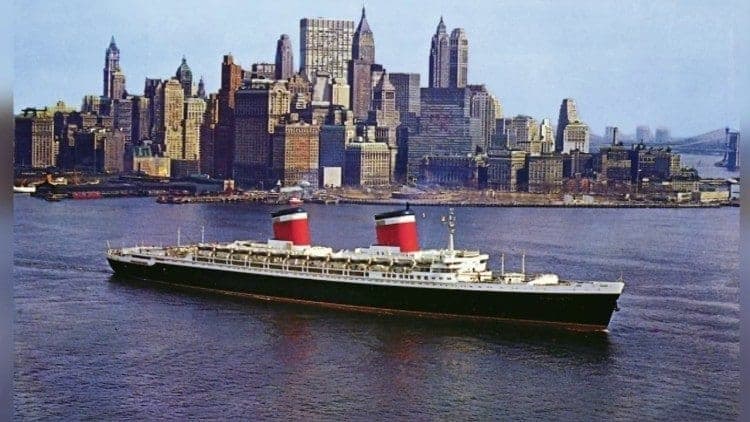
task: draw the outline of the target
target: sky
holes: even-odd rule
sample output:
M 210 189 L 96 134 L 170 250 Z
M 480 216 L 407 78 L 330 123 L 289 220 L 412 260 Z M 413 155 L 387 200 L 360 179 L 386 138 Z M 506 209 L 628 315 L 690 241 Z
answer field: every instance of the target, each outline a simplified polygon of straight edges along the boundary
M 737 53 L 738 0 L 715 2 L 688 0 L 631 1 L 585 0 L 462 1 L 450 0 L 415 1 L 382 0 L 366 4 L 367 18 L 375 38 L 376 59 L 387 71 L 421 73 L 422 87 L 427 85 L 430 39 L 442 14 L 448 30 L 464 27 L 469 41 L 468 83 L 485 85 L 502 102 L 505 116 L 524 114 L 556 122 L 562 98 L 575 98 L 581 119 L 598 135 L 609 125 L 619 126 L 623 133 L 634 133 L 636 125 L 665 126 L 677 137 L 695 135 L 727 126 L 739 127 L 738 70 L 748 65 Z M 299 19 L 310 16 L 359 21 L 362 2 L 325 0 L 311 1 L 130 1 L 108 2 L 70 0 L 66 1 L 15 1 L 14 110 L 51 105 L 60 100 L 79 108 L 84 94 L 101 94 L 104 53 L 113 35 L 121 53 L 120 63 L 127 79 L 128 93 L 142 94 L 145 77 L 173 77 L 184 54 L 196 80 L 202 75 L 208 92 L 219 91 L 221 57 L 229 52 L 246 69 L 254 62 L 274 62 L 276 41 L 282 32 L 291 35 L 295 66 L 299 66 Z

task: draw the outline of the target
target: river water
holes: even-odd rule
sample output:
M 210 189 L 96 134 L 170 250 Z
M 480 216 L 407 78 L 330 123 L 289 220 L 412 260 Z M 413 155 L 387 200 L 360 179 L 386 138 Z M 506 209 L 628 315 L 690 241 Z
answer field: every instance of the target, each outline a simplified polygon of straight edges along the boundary
M 17 419 L 122 419 L 189 418 L 252 419 L 271 417 L 301 419 L 561 419 L 565 420 L 622 419 L 732 420 L 739 416 L 739 209 L 622 209 L 458 208 L 456 245 L 491 252 L 494 266 L 504 251 L 507 268 L 520 267 L 520 253 L 526 252 L 528 272 L 551 271 L 572 279 L 612 280 L 622 275 L 627 285 L 607 333 L 582 333 L 545 328 L 356 313 L 190 292 L 113 279 L 104 256 L 107 240 L 116 245 L 174 243 L 178 226 L 184 242 L 199 240 L 202 225 L 207 240 L 266 239 L 271 234 L 270 206 L 245 204 L 159 205 L 151 198 L 48 202 L 18 195 L 14 200 L 15 218 L 14 285 L 15 319 L 14 413 Z M 373 215 L 390 207 L 309 205 L 313 242 L 349 248 L 374 242 Z M 448 237 L 438 220 L 445 207 L 417 207 L 422 247 L 445 246 Z

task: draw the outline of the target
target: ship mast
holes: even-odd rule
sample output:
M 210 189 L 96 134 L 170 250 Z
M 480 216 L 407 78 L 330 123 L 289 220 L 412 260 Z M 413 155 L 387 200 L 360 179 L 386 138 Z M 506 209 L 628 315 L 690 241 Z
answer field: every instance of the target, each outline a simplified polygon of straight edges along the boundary
M 448 250 L 453 252 L 454 248 L 454 236 L 456 224 L 456 219 L 455 214 L 453 208 L 449 208 L 448 216 L 441 216 L 441 222 L 447 226 L 448 230 L 449 235 L 448 240 Z

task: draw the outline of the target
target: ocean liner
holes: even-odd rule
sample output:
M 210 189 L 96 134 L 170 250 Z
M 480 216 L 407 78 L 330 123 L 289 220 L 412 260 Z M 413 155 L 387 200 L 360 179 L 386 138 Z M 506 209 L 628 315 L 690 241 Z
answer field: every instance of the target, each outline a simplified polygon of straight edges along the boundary
M 272 213 L 274 238 L 265 242 L 242 240 L 226 243 L 200 243 L 184 245 L 166 247 L 145 246 L 108 248 L 107 259 L 115 274 L 157 282 L 268 299 L 383 312 L 399 312 L 430 316 L 508 320 L 559 325 L 584 330 L 606 330 L 624 286 L 623 281 L 566 281 L 553 274 L 526 274 L 524 263 L 520 272 L 505 272 L 503 256 L 500 272 L 487 269 L 488 255 L 474 250 L 455 249 L 453 243 L 456 221 L 452 211 L 442 219 L 448 230 L 448 246 L 444 249 L 421 249 L 418 240 L 415 214 L 408 206 L 404 209 L 375 215 L 377 245 L 349 250 L 339 250 L 311 244 L 307 213 L 300 207 L 288 208 Z

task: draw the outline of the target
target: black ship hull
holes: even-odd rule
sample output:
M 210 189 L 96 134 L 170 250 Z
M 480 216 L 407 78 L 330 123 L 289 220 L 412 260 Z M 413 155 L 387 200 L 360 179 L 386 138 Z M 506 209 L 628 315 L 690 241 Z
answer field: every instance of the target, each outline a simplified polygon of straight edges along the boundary
M 117 275 L 194 288 L 207 289 L 224 293 L 249 295 L 266 299 L 311 303 L 319 305 L 380 312 L 403 312 L 429 316 L 509 320 L 532 323 L 555 324 L 582 330 L 605 330 L 616 307 L 619 294 L 609 293 L 538 293 L 483 291 L 425 288 L 414 286 L 395 286 L 295 278 L 266 274 L 253 274 L 216 269 L 209 269 L 159 263 L 150 266 L 123 262 L 115 259 L 107 259 Z

